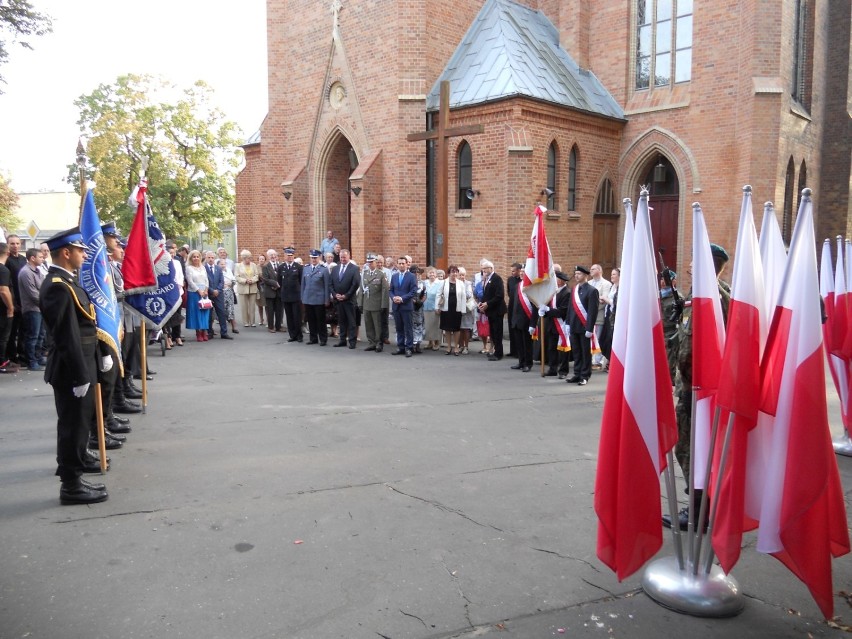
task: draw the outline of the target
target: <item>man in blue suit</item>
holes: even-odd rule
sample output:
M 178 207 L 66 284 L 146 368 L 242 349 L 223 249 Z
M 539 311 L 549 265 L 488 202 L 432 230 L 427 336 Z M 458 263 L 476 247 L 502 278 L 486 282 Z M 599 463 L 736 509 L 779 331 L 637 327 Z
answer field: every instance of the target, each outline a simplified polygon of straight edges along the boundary
M 347 346 L 347 338 L 349 349 L 356 349 L 357 332 L 355 296 L 361 284 L 361 279 L 358 267 L 350 261 L 350 255 L 349 250 L 340 250 L 340 263 L 334 271 L 330 278 L 331 282 L 331 293 L 333 301 L 337 306 L 340 341 L 334 346 L 339 347 Z
M 220 328 L 221 339 L 229 340 L 234 339 L 227 332 L 228 321 L 225 311 L 224 288 L 224 280 L 223 273 L 216 263 L 217 257 L 213 251 L 206 252 L 206 262 L 205 266 L 208 278 L 209 286 L 209 294 Z M 208 333 L 210 339 L 214 337 L 212 313 L 211 312 Z
M 397 262 L 398 272 L 392 274 L 389 285 L 389 292 L 392 303 L 392 310 L 396 326 L 397 342 L 398 349 L 391 354 L 396 355 L 404 354 L 411 358 L 413 350 L 413 326 L 412 322 L 413 300 L 417 292 L 416 276 L 408 270 L 408 262 L 404 257 L 400 257 Z
M 314 249 L 310 251 L 310 264 L 303 268 L 302 273 L 301 299 L 305 309 L 305 313 L 309 329 L 310 338 L 307 344 L 318 344 L 325 347 L 328 337 L 325 309 L 331 302 L 331 283 L 329 271 L 319 260 L 321 254 L 319 250 Z

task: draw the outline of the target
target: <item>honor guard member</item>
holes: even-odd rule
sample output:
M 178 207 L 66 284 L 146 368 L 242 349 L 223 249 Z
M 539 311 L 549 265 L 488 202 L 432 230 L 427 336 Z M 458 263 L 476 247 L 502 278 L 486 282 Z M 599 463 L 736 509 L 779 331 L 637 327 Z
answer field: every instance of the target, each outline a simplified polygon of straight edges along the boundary
M 47 241 L 53 263 L 40 291 L 40 306 L 45 322 L 53 340 L 53 347 L 47 363 L 44 380 L 53 387 L 57 416 L 57 474 L 61 479 L 60 498 L 61 504 L 84 504 L 104 501 L 109 497 L 103 484 L 93 484 L 83 480 L 80 475 L 88 464 L 86 446 L 90 424 L 94 415 L 94 385 L 98 380 L 98 370 L 107 371 L 113 366 L 111 355 L 100 356 L 94 307 L 84 289 L 79 285 L 75 273 L 84 263 L 86 246 L 78 227 L 58 233 Z
M 362 311 L 369 345 L 363 350 L 382 352 L 384 343 L 382 337 L 382 316 L 387 317 L 389 305 L 389 285 L 383 269 L 377 263 L 377 256 L 369 252 L 366 257 L 366 266 L 361 278 L 361 285 L 357 294 L 356 303 Z
M 678 440 L 675 447 L 675 455 L 687 482 L 690 474 L 692 399 L 692 342 L 691 301 L 687 301 L 678 320 L 677 331 L 669 341 L 677 362 L 675 385 L 676 406 L 675 410 L 678 427 Z M 729 257 L 725 249 L 719 245 L 710 244 L 713 259 L 724 323 L 726 324 L 731 292 L 729 285 L 720 278 Z M 681 530 L 688 530 L 689 507 L 684 507 L 678 514 L 678 525 Z M 695 519 L 697 519 L 703 490 L 695 489 L 691 501 L 695 508 Z M 670 528 L 672 523 L 669 514 L 664 514 L 661 521 L 665 527 Z
M 120 448 L 125 439 L 124 434 L 131 432 L 129 420 L 115 414 L 113 406 L 118 386 L 122 385 L 121 404 L 126 401 L 123 396 L 123 385 L 119 382 L 120 366 L 115 366 L 109 372 L 105 374 L 101 385 L 102 403 L 104 411 L 104 417 L 106 444 L 108 449 Z M 103 235 L 108 256 L 108 263 L 117 300 L 117 305 L 119 317 L 123 315 L 123 306 L 121 302 L 123 295 L 123 278 L 113 259 L 115 249 L 119 246 L 120 236 L 114 223 L 110 222 L 101 225 L 101 230 Z M 90 448 L 97 448 L 96 425 L 93 423 L 89 444 Z
M 289 335 L 288 342 L 303 342 L 302 321 L 302 310 L 301 295 L 302 265 L 295 261 L 295 249 L 292 245 L 284 248 L 285 261 L 278 267 L 278 278 L 281 286 L 280 293 L 288 331 Z

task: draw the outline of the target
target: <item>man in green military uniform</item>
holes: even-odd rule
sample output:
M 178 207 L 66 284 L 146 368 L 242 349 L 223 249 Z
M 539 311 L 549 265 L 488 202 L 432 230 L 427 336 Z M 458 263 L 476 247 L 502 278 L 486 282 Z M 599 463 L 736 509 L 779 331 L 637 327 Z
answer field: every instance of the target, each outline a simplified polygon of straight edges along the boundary
M 676 340 L 673 340 L 678 330 L 680 308 L 677 309 L 676 300 L 677 290 L 676 286 L 677 273 L 667 267 L 659 276 L 659 284 L 662 324 L 670 375 L 673 385 L 675 381 L 677 366 L 677 355 Z
M 356 294 L 356 303 L 363 313 L 365 327 L 369 345 L 363 350 L 380 352 L 383 350 L 382 329 L 382 315 L 387 316 L 389 303 L 389 286 L 387 278 L 381 267 L 377 265 L 377 256 L 370 252 L 366 257 L 366 266 L 361 277 L 361 283 Z
M 675 378 L 676 416 L 678 427 L 678 440 L 675 447 L 675 455 L 685 477 L 688 481 L 690 470 L 692 402 L 692 338 L 691 305 L 689 300 L 685 306 L 675 334 L 668 342 L 677 361 L 677 369 Z M 725 249 L 718 245 L 711 243 L 711 251 L 714 263 L 723 317 L 723 321 L 727 323 L 727 314 L 731 296 L 730 286 L 720 278 L 729 257 Z M 678 514 L 678 524 L 681 530 L 688 530 L 689 508 L 685 506 Z M 693 492 L 691 501 L 697 514 L 703 491 L 696 488 Z M 662 517 L 664 527 L 671 527 L 671 517 L 667 514 Z M 687 299 L 691 300 L 692 295 L 691 291 Z

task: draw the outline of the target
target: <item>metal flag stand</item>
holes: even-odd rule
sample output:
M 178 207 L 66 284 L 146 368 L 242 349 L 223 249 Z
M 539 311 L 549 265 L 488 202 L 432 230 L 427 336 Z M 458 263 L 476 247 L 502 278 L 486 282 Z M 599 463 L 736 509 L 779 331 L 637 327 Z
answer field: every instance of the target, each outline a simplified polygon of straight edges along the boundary
M 646 594 L 659 604 L 680 613 L 701 617 L 730 617 L 739 614 L 744 609 L 744 599 L 738 583 L 733 577 L 724 573 L 720 566 L 713 564 L 713 550 L 708 542 L 705 551 L 706 556 L 702 568 L 701 554 L 703 537 L 710 534 L 715 516 L 715 500 L 708 519 L 707 491 L 703 491 L 698 514 L 698 522 L 695 521 L 696 509 L 693 497 L 695 489 L 694 465 L 690 464 L 690 472 L 687 478 L 690 501 L 688 524 L 685 541 L 678 523 L 674 457 L 671 449 L 667 454 L 667 463 L 664 474 L 675 553 L 675 557 L 663 557 L 648 564 L 642 576 L 642 587 Z M 708 486 L 719 420 L 718 408 L 714 417 L 709 447 L 704 486 Z M 725 439 L 714 495 L 718 495 L 726 459 L 733 418 L 731 417 Z M 692 386 L 690 454 L 691 459 L 695 446 L 695 419 L 698 387 Z M 706 519 L 708 526 L 705 534 L 703 525 Z M 700 208 L 699 203 L 693 203 L 693 209 Z M 642 197 L 647 197 L 647 191 L 643 190 Z
M 849 437 L 848 433 L 844 432 L 843 434 L 833 439 L 833 449 L 836 454 L 846 456 L 852 457 L 852 438 Z

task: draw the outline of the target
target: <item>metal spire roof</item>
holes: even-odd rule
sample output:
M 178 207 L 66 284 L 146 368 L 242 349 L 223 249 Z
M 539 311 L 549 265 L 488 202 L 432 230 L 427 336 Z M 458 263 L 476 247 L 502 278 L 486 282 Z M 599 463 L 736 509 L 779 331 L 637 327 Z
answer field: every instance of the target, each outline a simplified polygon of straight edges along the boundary
M 612 118 L 625 119 L 622 109 L 591 71 L 581 69 L 559 44 L 559 32 L 543 14 L 510 0 L 487 0 L 425 100 L 427 111 L 438 111 L 441 80 L 449 80 L 451 84 L 450 107 L 457 108 L 517 96 L 524 96 Z

